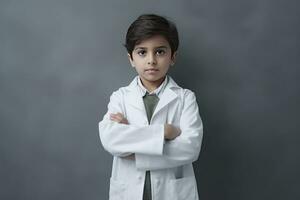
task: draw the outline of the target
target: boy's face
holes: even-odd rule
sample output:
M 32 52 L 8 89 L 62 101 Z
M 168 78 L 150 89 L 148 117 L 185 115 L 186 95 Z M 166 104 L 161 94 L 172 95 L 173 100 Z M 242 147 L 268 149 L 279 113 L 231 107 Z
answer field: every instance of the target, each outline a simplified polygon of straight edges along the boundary
M 132 60 L 129 53 L 128 57 L 131 64 L 136 70 L 143 82 L 154 83 L 161 83 L 165 76 L 168 71 L 169 67 L 174 64 L 177 52 L 174 52 L 173 56 L 171 56 L 171 49 L 169 43 L 163 36 L 158 35 L 144 40 L 139 44 L 136 45 L 132 53 Z

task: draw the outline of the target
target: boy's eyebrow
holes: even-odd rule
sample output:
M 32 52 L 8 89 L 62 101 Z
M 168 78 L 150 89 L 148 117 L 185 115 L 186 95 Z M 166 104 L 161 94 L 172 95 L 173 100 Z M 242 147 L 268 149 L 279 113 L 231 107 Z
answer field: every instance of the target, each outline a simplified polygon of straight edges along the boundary
M 153 48 L 155 49 L 162 48 L 166 48 L 167 49 L 169 47 L 165 46 L 160 46 Z M 137 47 L 133 50 L 142 49 L 148 49 L 145 47 Z

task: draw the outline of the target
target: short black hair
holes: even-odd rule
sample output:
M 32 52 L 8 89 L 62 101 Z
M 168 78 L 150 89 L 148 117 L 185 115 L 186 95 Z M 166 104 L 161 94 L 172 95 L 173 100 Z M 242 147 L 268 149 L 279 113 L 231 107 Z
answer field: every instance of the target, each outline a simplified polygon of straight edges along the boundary
M 154 14 L 143 14 L 138 17 L 129 27 L 127 31 L 126 37 L 126 41 L 124 45 L 126 48 L 132 59 L 132 53 L 134 49 L 135 45 L 137 45 L 143 41 L 141 40 L 143 40 L 147 39 L 156 35 L 160 35 L 164 37 L 168 41 L 171 48 L 171 55 L 173 56 L 174 52 L 177 51 L 179 44 L 179 39 L 178 32 L 176 26 L 173 22 L 162 16 L 161 16 Z

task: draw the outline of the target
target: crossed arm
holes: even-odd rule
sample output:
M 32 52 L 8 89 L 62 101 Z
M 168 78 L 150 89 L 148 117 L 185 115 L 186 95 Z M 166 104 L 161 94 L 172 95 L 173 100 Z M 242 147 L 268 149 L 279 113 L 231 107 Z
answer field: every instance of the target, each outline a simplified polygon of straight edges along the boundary
M 128 159 L 134 159 L 138 169 L 150 170 L 170 168 L 191 163 L 198 159 L 201 147 L 203 131 L 202 121 L 200 117 L 199 112 L 194 93 L 190 91 L 186 91 L 184 99 L 185 101 L 180 117 L 179 127 L 176 134 L 176 127 L 174 127 L 170 124 L 153 124 L 148 126 L 130 125 L 127 120 L 122 114 L 122 108 L 121 93 L 113 93 L 108 107 L 108 111 L 101 122 L 99 124 L 100 138 L 105 149 L 113 155 L 116 156 Z
M 165 124 L 164 129 L 164 137 L 166 140 L 170 140 L 174 139 L 181 134 L 181 129 L 172 125 L 173 124 Z M 123 124 L 129 124 L 128 120 L 122 115 L 124 114 L 117 112 L 119 113 L 110 113 L 110 120 Z M 122 158 L 126 159 L 135 160 L 135 154 L 133 153 L 131 154 Z

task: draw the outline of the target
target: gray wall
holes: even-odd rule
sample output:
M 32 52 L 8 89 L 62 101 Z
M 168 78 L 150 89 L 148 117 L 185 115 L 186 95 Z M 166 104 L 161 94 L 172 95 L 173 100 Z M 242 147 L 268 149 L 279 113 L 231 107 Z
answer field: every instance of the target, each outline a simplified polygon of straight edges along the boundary
M 177 23 L 181 39 L 178 62 L 170 73 L 176 81 L 184 87 L 191 89 L 196 93 L 204 125 L 204 140 L 200 158 L 194 165 L 197 176 L 199 193 L 202 199 L 219 200 L 265 200 L 300 199 L 299 148 L 300 137 L 299 130 L 299 64 L 300 36 L 299 1 L 259 0 L 246 1 L 234 0 L 176 1 L 99 1 L 94 0 L 76 1 L 59 0 L 54 1 L 32 0 L 25 1 L 3 0 L 0 4 L 0 123 L 1 127 L 0 144 L 0 199 L 10 200 L 55 199 L 90 200 L 107 199 L 112 158 L 101 146 L 98 135 L 97 124 L 106 111 L 110 94 L 119 87 L 127 85 L 136 74 L 130 66 L 126 56 L 126 51 L 122 46 L 127 28 L 134 19 L 142 13 L 155 13 L 167 16 Z

